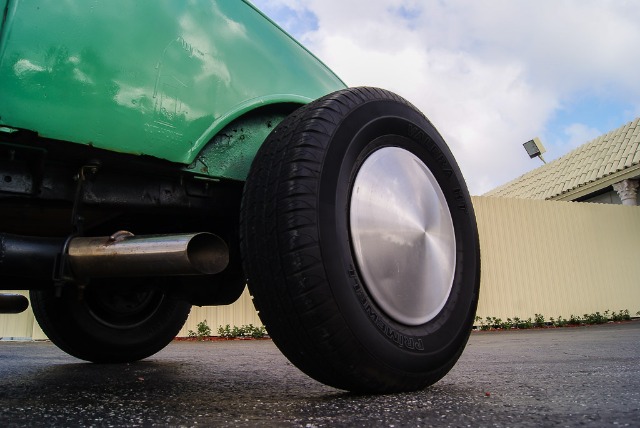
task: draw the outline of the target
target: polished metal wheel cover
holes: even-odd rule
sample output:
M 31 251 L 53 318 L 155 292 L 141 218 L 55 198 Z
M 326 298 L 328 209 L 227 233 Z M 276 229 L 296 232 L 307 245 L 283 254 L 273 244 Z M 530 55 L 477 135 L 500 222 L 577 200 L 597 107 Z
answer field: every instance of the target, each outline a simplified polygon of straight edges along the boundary
M 433 319 L 443 308 L 451 291 L 456 261 L 456 244 L 452 218 L 442 190 L 431 172 L 423 162 L 411 152 L 398 147 L 384 147 L 374 152 L 364 161 L 357 174 L 352 191 L 350 206 L 350 225 L 351 239 L 359 270 L 368 291 L 379 307 L 390 317 L 400 323 L 411 326 L 421 325 Z

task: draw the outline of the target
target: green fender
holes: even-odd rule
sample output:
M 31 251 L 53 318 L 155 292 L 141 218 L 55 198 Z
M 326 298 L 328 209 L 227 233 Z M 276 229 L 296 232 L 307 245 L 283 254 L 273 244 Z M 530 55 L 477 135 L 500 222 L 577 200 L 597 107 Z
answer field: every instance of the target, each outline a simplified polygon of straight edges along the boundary
M 192 163 L 183 169 L 198 174 L 244 181 L 248 175 L 251 164 L 256 152 L 276 125 L 298 106 L 294 104 L 284 105 L 270 106 L 253 110 L 232 122 L 216 134 L 205 147 L 201 150 Z
M 42 137 L 89 145 L 108 150 L 156 157 L 185 165 L 186 170 L 221 178 L 244 179 L 255 152 L 272 126 L 282 119 L 283 111 L 276 113 L 261 107 L 282 104 L 289 110 L 345 86 L 343 82 L 320 61 L 245 0 L 204 0 L 182 1 L 160 0 L 113 0 L 101 2 L 81 0 L 0 0 L 3 15 L 0 36 L 0 134 L 16 129 L 30 130 Z M 235 136 L 226 127 L 244 130 Z

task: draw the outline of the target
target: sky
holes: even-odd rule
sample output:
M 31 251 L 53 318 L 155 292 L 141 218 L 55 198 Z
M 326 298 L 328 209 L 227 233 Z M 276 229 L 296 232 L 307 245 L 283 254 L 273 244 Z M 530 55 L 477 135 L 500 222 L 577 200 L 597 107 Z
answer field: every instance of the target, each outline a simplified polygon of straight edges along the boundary
M 396 92 L 418 107 L 438 129 L 454 154 L 472 195 L 480 195 L 543 164 L 538 158 L 530 159 L 521 145 L 537 136 L 548 151 L 543 156 L 549 162 L 579 146 L 640 116 L 640 1 L 626 0 L 251 0 L 254 4 L 322 60 L 350 86 L 377 86 Z

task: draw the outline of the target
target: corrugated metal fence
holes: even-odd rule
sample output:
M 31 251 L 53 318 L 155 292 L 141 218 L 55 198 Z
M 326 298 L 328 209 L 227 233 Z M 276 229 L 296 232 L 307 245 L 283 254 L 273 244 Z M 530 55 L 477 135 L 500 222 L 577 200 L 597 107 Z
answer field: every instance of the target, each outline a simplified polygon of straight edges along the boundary
M 474 197 L 473 201 L 478 220 L 482 253 L 482 278 L 480 302 L 477 313 L 482 318 L 489 316 L 503 319 L 517 317 L 525 319 L 540 313 L 547 318 L 561 316 L 568 318 L 572 315 L 581 316 L 586 313 L 627 310 L 633 315 L 640 310 L 640 207 L 581 203 Z M 197 323 L 205 320 L 215 334 L 219 326 L 261 325 L 246 290 L 240 300 L 230 306 L 194 308 L 179 336 L 186 336 L 189 330 L 197 331 Z M 44 339 L 44 336 L 29 310 L 21 315 L 0 315 L 0 337 L 10 337 Z
M 241 326 L 251 324 L 255 326 L 263 326 L 253 305 L 251 297 L 246 287 L 244 292 L 238 301 L 231 305 L 210 307 L 193 307 L 190 315 L 182 330 L 180 331 L 179 336 L 183 337 L 188 335 L 189 330 L 197 331 L 197 324 L 202 321 L 206 321 L 207 325 L 212 329 L 212 334 L 217 335 L 217 331 L 220 326 L 230 325 L 231 326 Z
M 568 319 L 571 314 L 579 316 L 596 312 L 627 310 L 633 315 L 640 310 L 640 207 L 600 204 L 474 197 L 474 206 L 477 214 L 481 245 L 482 263 L 481 296 L 477 313 L 480 317 L 492 316 L 504 319 L 516 317 L 525 319 L 539 313 L 547 318 L 561 316 Z

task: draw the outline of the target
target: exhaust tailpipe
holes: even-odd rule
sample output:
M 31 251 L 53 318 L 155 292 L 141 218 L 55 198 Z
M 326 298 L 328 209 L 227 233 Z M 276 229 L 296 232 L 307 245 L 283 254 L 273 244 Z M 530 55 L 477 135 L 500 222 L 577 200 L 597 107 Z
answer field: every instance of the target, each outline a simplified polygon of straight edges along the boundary
M 135 236 L 129 232 L 121 231 L 107 237 L 77 237 L 70 240 L 67 245 L 66 254 L 67 265 L 76 278 L 105 277 L 162 276 L 216 274 L 224 270 L 229 263 L 229 251 L 225 242 L 215 234 L 203 233 L 168 235 L 145 235 Z M 65 251 L 65 241 L 58 238 L 47 238 L 29 237 L 6 234 L 0 234 L 0 275 L 8 276 L 47 279 L 54 278 L 61 254 Z
M 210 233 L 183 234 L 177 235 L 146 235 L 136 236 L 124 230 L 107 237 L 79 237 L 71 240 L 68 247 L 68 260 L 75 275 L 79 277 L 115 277 L 181 275 L 215 274 L 225 269 L 229 261 L 228 247 L 222 239 Z

